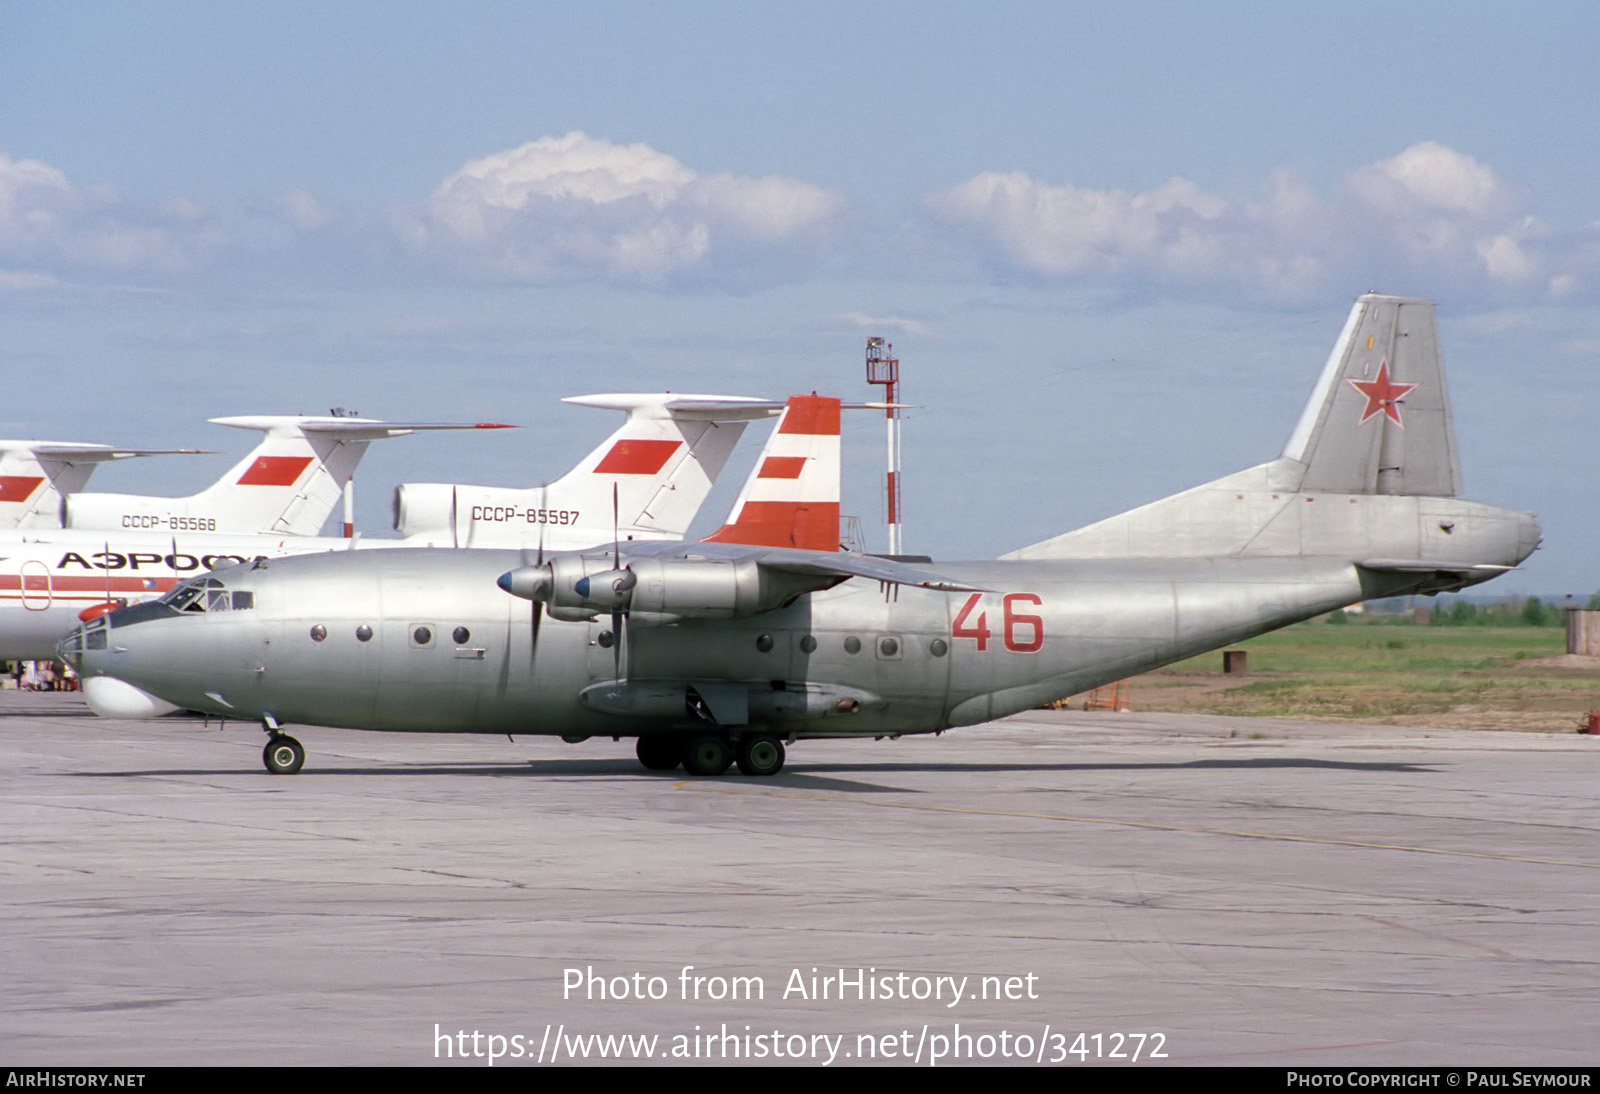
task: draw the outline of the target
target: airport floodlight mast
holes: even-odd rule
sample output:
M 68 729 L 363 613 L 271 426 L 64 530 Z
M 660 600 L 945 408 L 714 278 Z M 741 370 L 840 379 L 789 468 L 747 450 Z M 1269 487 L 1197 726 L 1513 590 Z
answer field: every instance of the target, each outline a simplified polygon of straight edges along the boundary
M 881 337 L 868 337 L 866 349 L 867 383 L 885 387 L 887 446 L 886 504 L 889 556 L 902 553 L 901 528 L 901 486 L 900 463 L 898 359 L 892 355 L 894 348 Z

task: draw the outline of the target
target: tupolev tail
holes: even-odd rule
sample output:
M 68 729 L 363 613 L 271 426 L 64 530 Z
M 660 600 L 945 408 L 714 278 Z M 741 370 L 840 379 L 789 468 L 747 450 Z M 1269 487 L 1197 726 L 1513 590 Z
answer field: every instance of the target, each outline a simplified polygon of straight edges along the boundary
M 684 536 L 749 422 L 779 414 L 783 404 L 749 397 L 663 393 L 655 394 L 605 394 L 566 398 L 564 402 L 626 412 L 625 422 L 567 474 L 543 487 L 509 488 L 423 483 L 402 484 L 394 494 L 395 527 L 409 546 L 574 550 L 621 540 L 677 540 Z
M 790 396 L 781 418 L 767 442 L 724 525 L 705 538 L 704 542 L 795 548 L 819 551 L 839 551 L 841 454 L 841 399 L 811 395 Z
M 0 528 L 53 529 L 62 527 L 64 498 L 81 490 L 100 463 L 128 458 L 166 454 L 198 454 L 198 449 L 169 450 L 118 448 L 102 444 L 29 440 L 0 440 Z
M 211 419 L 215 424 L 261 431 L 264 435 L 257 447 L 206 490 L 188 497 L 174 498 L 113 494 L 70 493 L 65 501 L 63 526 L 72 529 L 118 530 L 135 529 L 169 533 L 190 532 L 316 536 L 338 504 L 370 442 L 420 431 L 501 428 L 500 424 L 394 423 L 352 417 L 294 416 L 242 416 Z

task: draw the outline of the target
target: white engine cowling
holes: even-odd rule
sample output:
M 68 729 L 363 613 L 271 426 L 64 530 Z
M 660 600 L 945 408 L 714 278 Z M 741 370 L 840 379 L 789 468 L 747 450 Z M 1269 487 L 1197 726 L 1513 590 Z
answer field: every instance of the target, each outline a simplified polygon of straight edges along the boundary
M 449 484 L 402 484 L 395 489 L 393 497 L 393 526 L 404 538 L 431 537 L 441 541 L 431 544 L 435 546 L 454 546 L 456 523 L 456 487 Z

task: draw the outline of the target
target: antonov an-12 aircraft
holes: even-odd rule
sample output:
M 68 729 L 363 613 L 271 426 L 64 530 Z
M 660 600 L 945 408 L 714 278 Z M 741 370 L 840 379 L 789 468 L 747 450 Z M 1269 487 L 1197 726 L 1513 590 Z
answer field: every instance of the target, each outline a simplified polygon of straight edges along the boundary
M 263 759 L 272 772 L 298 771 L 305 752 L 282 728 L 289 723 L 397 730 L 634 737 L 644 766 L 716 776 L 736 760 L 746 774 L 776 774 L 789 744 L 812 737 L 900 736 L 981 723 L 1367 599 L 1460 589 L 1514 568 L 1540 543 L 1534 515 L 1456 499 L 1460 476 L 1431 302 L 1368 294 L 1358 300 L 1280 457 L 992 562 L 913 563 L 834 552 L 721 542 L 618 544 L 581 552 L 405 550 L 271 560 L 188 581 L 165 598 L 91 621 L 60 646 L 84 677 L 88 697 L 101 687 L 123 708 L 167 704 L 260 723 L 270 736 Z M 804 466 L 775 455 L 759 471 L 778 483 Z

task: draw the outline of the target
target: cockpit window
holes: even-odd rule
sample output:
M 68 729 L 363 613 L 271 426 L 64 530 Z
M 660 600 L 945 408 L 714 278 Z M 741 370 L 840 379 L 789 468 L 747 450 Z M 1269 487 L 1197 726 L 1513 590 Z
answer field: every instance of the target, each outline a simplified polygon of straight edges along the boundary
M 181 611 L 198 598 L 203 596 L 204 590 L 203 583 L 197 583 L 179 585 L 162 598 L 162 602 L 175 611 Z
M 230 591 L 215 577 L 197 580 L 178 586 L 161 599 L 173 611 L 193 614 L 248 610 L 253 609 L 253 591 Z

